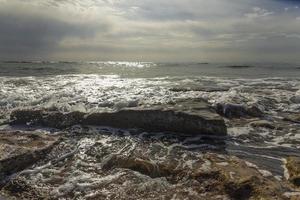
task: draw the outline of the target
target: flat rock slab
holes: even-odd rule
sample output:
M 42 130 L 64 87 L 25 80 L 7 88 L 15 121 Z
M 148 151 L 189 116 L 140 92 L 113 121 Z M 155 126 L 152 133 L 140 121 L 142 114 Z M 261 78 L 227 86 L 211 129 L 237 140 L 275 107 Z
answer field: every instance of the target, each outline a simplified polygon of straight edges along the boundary
M 30 132 L 12 131 L 0 131 L 0 181 L 7 176 L 17 172 L 24 169 L 33 164 L 40 159 L 45 156 L 46 153 L 51 150 L 52 147 L 58 142 L 59 138 L 58 136 L 50 136 L 45 134 L 39 133 Z
M 148 131 L 168 131 L 196 135 L 205 134 L 215 136 L 223 136 L 227 135 L 227 129 L 223 118 L 216 113 L 215 110 L 210 107 L 210 105 L 203 101 L 185 100 L 174 104 L 160 105 L 148 107 L 140 107 L 123 109 L 115 112 L 93 113 L 89 113 L 73 112 L 69 113 L 51 112 L 43 110 L 17 110 L 13 112 L 11 116 L 12 124 L 25 124 L 40 125 L 57 128 L 65 128 L 79 124 L 83 125 L 110 126 L 120 128 L 139 128 Z

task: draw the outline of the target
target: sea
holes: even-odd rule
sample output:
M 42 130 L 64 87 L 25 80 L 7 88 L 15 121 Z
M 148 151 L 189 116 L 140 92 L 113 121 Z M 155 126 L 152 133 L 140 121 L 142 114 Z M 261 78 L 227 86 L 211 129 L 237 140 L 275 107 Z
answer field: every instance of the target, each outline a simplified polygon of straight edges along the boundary
M 232 104 L 246 106 L 254 105 L 264 113 L 264 119 L 274 124 L 280 128 L 252 127 L 247 120 L 224 119 L 228 128 L 228 137 L 223 138 L 222 148 L 226 153 L 246 160 L 271 173 L 275 176 L 284 177 L 284 159 L 290 156 L 300 156 L 300 122 L 284 121 L 282 116 L 291 115 L 296 115 L 300 113 L 300 64 L 294 63 L 192 63 L 168 62 L 164 63 L 146 62 L 117 62 L 113 61 L 105 62 L 47 62 L 43 61 L 29 62 L 0 62 L 0 120 L 1 128 L 8 128 L 7 124 L 11 111 L 19 109 L 40 109 L 58 110 L 62 112 L 102 112 L 118 110 L 129 107 L 136 107 L 142 105 L 162 105 L 181 99 L 203 99 L 213 106 L 220 104 Z M 208 142 L 199 137 L 182 140 L 174 139 L 172 145 L 176 144 L 192 151 L 213 150 L 219 149 L 220 142 Z M 132 145 L 132 139 L 123 141 L 131 141 L 125 145 Z M 118 140 L 115 136 L 106 140 Z M 164 133 L 156 134 L 161 138 Z M 47 127 L 39 127 L 43 129 L 48 130 Z M 154 143 L 159 143 L 158 137 Z M 154 137 L 154 133 L 147 133 Z M 130 139 L 130 131 L 127 135 Z

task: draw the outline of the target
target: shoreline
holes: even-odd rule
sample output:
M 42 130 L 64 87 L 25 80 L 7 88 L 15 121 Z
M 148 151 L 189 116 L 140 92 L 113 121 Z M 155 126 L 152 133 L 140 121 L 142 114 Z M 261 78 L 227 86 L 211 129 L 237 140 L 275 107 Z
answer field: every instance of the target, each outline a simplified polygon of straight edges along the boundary
M 240 199 L 247 198 L 270 198 L 287 199 L 288 194 L 297 198 L 297 180 L 297 174 L 290 181 L 261 168 L 250 162 L 226 153 L 226 131 L 220 135 L 207 134 L 205 125 L 209 131 L 211 126 L 225 126 L 224 122 L 218 125 L 213 123 L 215 119 L 224 120 L 216 112 L 223 115 L 224 119 L 241 123 L 250 117 L 253 127 L 259 127 L 276 128 L 265 122 L 253 123 L 253 119 L 264 116 L 258 110 L 226 105 L 226 110 L 222 109 L 214 111 L 213 107 L 205 102 L 186 100 L 170 105 L 160 105 L 159 109 L 154 107 L 150 108 L 129 109 L 122 115 L 122 110 L 115 113 L 112 117 L 106 113 L 93 114 L 91 122 L 89 115 L 77 112 L 68 114 L 63 114 L 55 111 L 27 110 L 17 110 L 11 114 L 11 122 L 12 128 L 18 124 L 23 126 L 24 130 L 15 131 L 7 129 L 0 132 L 0 145 L 8 147 L 6 159 L 2 156 L 1 163 L 2 169 L 1 174 L 14 175 L 2 184 L 2 194 L 25 199 L 42 198 L 46 195 L 51 195 L 56 198 L 63 197 L 67 198 L 75 194 L 86 199 L 89 192 L 100 198 L 102 190 L 106 188 L 104 182 L 117 186 L 122 177 L 133 184 L 138 180 L 137 184 L 149 184 L 153 181 L 158 181 L 165 185 L 165 198 L 172 194 L 182 195 L 187 188 L 192 187 L 184 184 L 196 184 L 202 190 L 198 190 L 192 186 L 193 193 L 198 195 L 197 199 L 205 193 L 207 199 L 213 199 L 217 196 L 224 198 Z M 180 129 L 179 133 L 169 132 L 179 123 L 185 124 L 188 131 L 191 126 L 195 130 L 194 134 L 183 134 L 185 129 Z M 195 125 L 186 124 L 191 119 L 188 115 L 195 117 L 196 112 L 209 121 L 203 121 L 203 118 L 196 118 Z M 83 179 L 74 172 L 79 170 L 87 176 L 95 174 L 94 178 Z M 143 194 L 152 194 L 151 190 L 146 189 L 145 191 L 133 192 L 137 199 Z M 52 133 L 33 128 L 38 125 L 42 127 L 52 126 Z M 128 129 L 107 128 L 88 125 L 111 125 L 125 128 L 124 123 Z M 168 106 L 175 116 L 180 116 L 181 123 L 171 115 L 162 115 L 163 111 L 169 113 Z M 158 126 L 155 130 L 150 127 L 156 123 L 161 123 L 165 126 Z M 73 165 L 70 169 L 71 174 L 60 171 L 64 168 L 68 168 Z M 109 195 L 118 195 L 117 191 L 112 187 Z M 19 149 L 20 154 L 16 153 L 10 153 L 10 149 Z M 14 190 L 14 188 L 27 188 L 31 188 L 29 193 L 22 189 Z M 57 180 L 56 172 L 62 175 L 61 180 Z M 119 185 L 123 189 L 127 190 L 132 187 Z M 69 190 L 62 189 L 68 185 L 73 189 Z M 207 187 L 216 187 L 216 190 L 208 190 Z M 299 173 L 290 171 L 292 167 L 288 166 L 289 173 Z M 80 189 L 84 184 L 87 192 Z M 263 184 L 268 190 L 260 189 Z M 149 111 L 153 112 L 153 116 L 149 115 Z M 111 124 L 111 120 L 119 123 Z M 9 165 L 17 167 L 9 169 Z M 182 184 L 186 186 L 182 188 L 178 186 Z M 181 112 L 189 113 L 182 116 Z M 27 155 L 36 155 L 31 158 Z M 80 182 L 72 182 L 73 179 Z M 153 195 L 154 199 L 159 196 Z M 196 196 L 190 194 L 191 198 Z M 173 191 L 174 186 L 177 192 Z M 154 119 L 160 121 L 150 121 Z M 37 176 L 42 173 L 42 177 Z M 183 183 L 183 173 L 185 178 Z M 12 163 L 8 165 L 4 163 Z

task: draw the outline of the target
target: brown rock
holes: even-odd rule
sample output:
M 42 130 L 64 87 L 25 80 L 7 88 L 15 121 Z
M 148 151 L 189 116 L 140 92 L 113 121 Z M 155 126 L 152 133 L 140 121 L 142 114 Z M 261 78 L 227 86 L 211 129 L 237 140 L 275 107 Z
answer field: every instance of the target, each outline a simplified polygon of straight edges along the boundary
M 232 199 L 270 199 L 268 198 L 277 199 L 283 199 L 284 187 L 282 183 L 272 177 L 264 177 L 257 168 L 248 166 L 245 162 L 237 158 L 228 156 L 221 156 L 224 158 L 219 158 L 218 154 L 206 153 L 200 163 L 200 165 L 192 169 L 179 168 L 169 163 L 155 163 L 145 158 L 138 158 L 119 156 L 114 156 L 104 164 L 103 168 L 106 170 L 111 170 L 115 168 L 124 168 L 139 172 L 153 178 L 162 177 L 166 177 L 171 183 L 178 183 L 182 180 L 193 179 L 199 182 L 206 190 L 206 192 L 214 192 L 218 194 L 222 194 L 224 193 Z M 203 168 L 203 165 L 208 162 L 210 165 Z
M 291 113 L 287 114 L 284 114 L 283 119 L 286 121 L 288 121 L 296 123 L 300 123 L 300 113 Z
M 11 131 L 0 131 L 0 180 L 2 180 L 8 175 L 15 173 L 24 169 L 33 164 L 40 159 L 44 157 L 46 153 L 50 151 L 53 146 L 59 141 L 59 136 L 51 136 L 40 133 L 29 132 Z
M 180 199 L 188 198 L 191 199 L 253 199 L 286 199 L 282 196 L 286 190 L 286 186 L 284 182 L 279 181 L 272 177 L 264 177 L 257 168 L 251 167 L 243 161 L 235 157 L 211 153 L 204 153 L 202 157 L 198 157 L 190 167 L 176 164 L 176 159 L 168 158 L 160 162 L 156 162 L 148 158 L 140 148 L 136 146 L 136 150 L 129 154 L 114 154 L 107 159 L 103 159 L 103 157 L 97 157 L 98 153 L 102 153 L 97 151 L 95 157 L 90 157 L 94 154 L 89 154 L 89 157 L 82 156 L 81 158 L 85 166 L 78 165 L 78 159 L 62 159 L 49 178 L 55 178 L 57 175 L 65 181 L 60 182 L 46 181 L 42 183 L 33 181 L 38 176 L 36 173 L 28 174 L 22 174 L 12 180 L 3 188 L 2 193 L 20 199 L 43 199 L 50 195 L 53 190 L 60 191 L 62 196 L 52 197 L 56 199 L 60 198 L 65 199 L 74 198 L 75 194 L 84 199 L 85 191 L 91 192 L 96 195 L 98 191 L 106 191 L 114 197 L 119 194 L 118 199 L 159 199 L 163 197 L 170 199 L 175 195 Z M 76 176 L 70 179 L 70 174 L 81 176 L 80 170 L 83 170 L 85 175 L 89 172 L 99 180 L 91 184 L 90 179 L 77 179 L 81 182 L 71 182 L 77 180 Z M 45 169 L 45 171 L 40 171 L 41 174 L 47 175 L 50 169 Z M 98 196 L 93 199 L 105 199 L 105 197 Z M 190 190 L 195 191 L 192 193 L 186 193 Z M 60 187 L 67 183 L 67 187 Z M 97 165 L 97 162 L 102 164 L 102 166 Z M 86 191 L 85 186 L 89 186 Z M 68 190 L 69 186 L 73 189 Z M 30 181 L 27 181 L 26 176 Z
M 256 167 L 250 165 L 246 162 L 242 160 L 235 157 L 230 156 L 226 156 L 222 158 L 215 154 L 206 154 L 207 158 L 211 161 L 213 167 L 217 170 L 221 172 L 223 178 L 220 182 L 225 192 L 233 199 L 283 199 L 283 193 L 287 187 L 284 183 L 277 180 L 272 176 L 265 177 Z M 227 165 L 219 165 L 220 162 L 227 162 Z
M 16 200 L 22 199 L 35 200 L 47 199 L 51 199 L 47 194 L 43 194 L 41 191 L 37 190 L 35 190 L 34 186 L 32 186 L 26 183 L 26 178 L 22 177 L 11 181 L 11 182 L 4 187 L 5 192 L 6 191 L 10 191 L 9 194 L 4 193 L 0 194 L 0 200 L 2 200 L 1 198 L 1 194 L 3 196 L 3 200 Z M 17 195 L 19 194 L 22 194 L 22 196 Z
M 259 127 L 271 129 L 275 129 L 276 128 L 271 122 L 264 120 L 260 120 L 258 121 L 254 121 L 250 123 L 250 126 L 255 127 Z
M 289 176 L 289 181 L 295 185 L 295 186 L 300 187 L 300 158 L 298 157 L 289 157 L 287 160 L 286 166 L 288 170 Z
M 103 165 L 103 169 L 108 170 L 110 170 L 114 168 L 119 168 L 130 169 L 134 171 L 136 171 L 151 177 L 153 178 L 160 177 L 166 177 L 172 175 L 176 175 L 180 171 L 182 170 L 177 170 L 171 166 L 160 164 L 154 163 L 149 160 L 140 158 L 128 157 L 116 156 L 114 156 Z

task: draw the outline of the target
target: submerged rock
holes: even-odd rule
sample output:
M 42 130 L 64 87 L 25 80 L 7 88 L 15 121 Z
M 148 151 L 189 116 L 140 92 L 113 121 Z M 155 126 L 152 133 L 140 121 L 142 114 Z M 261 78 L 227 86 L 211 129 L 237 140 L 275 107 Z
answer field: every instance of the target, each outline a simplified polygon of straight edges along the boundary
M 275 129 L 276 127 L 274 124 L 266 120 L 257 120 L 259 121 L 254 121 L 250 123 L 250 126 L 254 127 L 258 127 L 271 129 Z
M 300 187 L 300 158 L 298 157 L 289 157 L 287 160 L 286 165 L 287 171 L 288 169 L 289 177 L 289 181 L 293 183 L 295 186 Z
M 231 88 L 227 87 L 220 87 L 220 86 L 218 87 L 214 86 L 216 87 L 210 86 L 203 86 L 193 85 L 189 86 L 183 85 L 185 86 L 176 86 L 170 89 L 170 91 L 175 92 L 184 92 L 195 91 L 212 92 L 222 92 L 227 91 Z
M 287 121 L 296 123 L 300 123 L 300 113 L 287 113 L 289 114 L 284 114 L 283 117 L 284 120 Z
M 149 107 L 140 107 L 123 109 L 119 111 L 102 113 L 94 113 L 90 114 L 86 113 L 76 112 L 69 113 L 51 112 L 40 110 L 18 110 L 13 112 L 11 116 L 12 124 L 37 124 L 50 127 L 63 128 L 78 124 L 86 125 L 109 126 L 121 128 L 138 128 L 150 131 L 167 131 L 178 132 L 188 134 L 204 134 L 220 136 L 225 136 L 227 133 L 227 129 L 223 119 L 205 102 L 201 101 L 182 101 L 175 104 L 161 105 Z
M 46 153 L 50 151 L 53 146 L 58 142 L 59 138 L 58 136 L 51 136 L 40 133 L 29 132 L 11 131 L 0 131 L 0 180 L 2 181 L 7 176 L 22 170 L 30 166 L 40 159 L 45 157 Z
M 228 68 L 240 69 L 245 68 L 252 68 L 255 66 L 245 65 L 231 65 L 227 66 L 224 67 Z
M 262 117 L 263 115 L 263 113 L 258 107 L 254 106 L 247 106 L 236 104 L 217 104 L 216 109 L 219 114 L 228 118 L 233 118 L 250 117 Z

